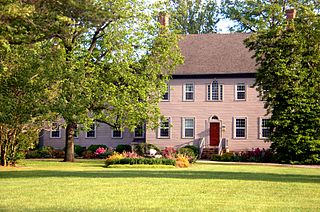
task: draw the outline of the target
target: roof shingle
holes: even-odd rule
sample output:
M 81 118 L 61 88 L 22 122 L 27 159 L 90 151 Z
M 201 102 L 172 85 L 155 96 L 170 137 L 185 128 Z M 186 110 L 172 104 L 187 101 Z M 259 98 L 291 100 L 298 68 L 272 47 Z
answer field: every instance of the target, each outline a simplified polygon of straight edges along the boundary
M 198 34 L 184 35 L 182 39 L 178 44 L 185 59 L 185 63 L 179 66 L 173 75 L 183 75 L 206 74 L 227 74 L 256 73 L 256 65 L 255 61 L 252 57 L 253 53 L 246 48 L 243 42 L 251 34 L 237 33 L 230 34 Z

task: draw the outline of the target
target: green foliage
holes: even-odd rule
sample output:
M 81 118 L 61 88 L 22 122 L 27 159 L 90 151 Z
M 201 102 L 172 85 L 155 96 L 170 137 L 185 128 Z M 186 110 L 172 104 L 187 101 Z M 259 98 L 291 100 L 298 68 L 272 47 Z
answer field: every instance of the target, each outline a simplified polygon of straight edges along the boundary
M 319 44 L 320 36 L 320 22 L 319 15 L 314 11 L 315 5 L 310 4 L 308 5 L 297 5 L 297 18 L 291 21 L 285 21 L 280 24 L 269 29 L 252 35 L 247 42 L 247 46 L 254 50 L 256 60 L 259 65 L 256 82 L 257 89 L 260 93 L 266 102 L 265 106 L 272 115 L 270 123 L 271 131 L 270 139 L 272 142 L 271 147 L 275 152 L 278 161 L 286 163 L 292 162 L 309 163 L 318 163 L 320 156 L 320 94 L 319 90 L 320 86 L 320 48 Z
M 82 154 L 85 150 L 85 147 L 83 147 L 79 145 L 74 145 L 74 153 L 79 156 L 82 156 Z
M 108 147 L 107 146 L 102 144 L 97 144 L 99 145 L 91 145 L 86 149 L 89 151 L 93 152 L 93 153 L 100 147 L 104 148 L 104 149 L 108 150 Z
M 120 153 L 127 152 L 131 152 L 132 150 L 132 149 L 131 145 L 121 144 L 117 145 L 117 146 L 115 150 L 116 152 Z
M 188 159 L 190 163 L 194 163 L 197 159 L 198 155 L 197 156 L 194 152 L 194 149 L 186 147 L 183 147 L 178 149 L 178 154 L 183 155 L 188 158 Z
M 105 164 L 106 166 L 107 167 L 114 164 L 131 164 L 129 165 L 137 164 L 156 165 L 168 165 L 175 166 L 176 162 L 176 161 L 172 159 L 158 158 L 119 158 L 121 159 L 108 160 L 107 159 Z
M 143 156 L 144 156 L 151 150 L 149 149 L 154 149 L 158 152 L 161 152 L 159 148 L 153 144 L 145 143 L 141 143 L 137 145 L 134 148 L 134 153 L 135 151 L 138 155 Z
M 176 30 L 182 34 L 201 34 L 217 32 L 217 24 L 219 21 L 219 8 L 215 0 L 168 0 L 170 16 L 170 28 Z

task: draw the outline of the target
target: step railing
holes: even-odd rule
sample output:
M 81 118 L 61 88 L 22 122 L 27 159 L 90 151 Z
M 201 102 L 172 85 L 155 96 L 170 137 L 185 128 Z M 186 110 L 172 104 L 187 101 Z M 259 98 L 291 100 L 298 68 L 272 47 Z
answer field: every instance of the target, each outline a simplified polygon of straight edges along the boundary
M 199 143 L 199 159 L 201 157 L 203 150 L 205 147 L 206 146 L 205 142 L 205 138 L 200 138 Z
M 228 140 L 226 138 L 222 138 L 220 144 L 219 142 L 218 150 L 218 154 L 221 155 L 222 155 L 223 151 L 227 149 L 228 147 Z

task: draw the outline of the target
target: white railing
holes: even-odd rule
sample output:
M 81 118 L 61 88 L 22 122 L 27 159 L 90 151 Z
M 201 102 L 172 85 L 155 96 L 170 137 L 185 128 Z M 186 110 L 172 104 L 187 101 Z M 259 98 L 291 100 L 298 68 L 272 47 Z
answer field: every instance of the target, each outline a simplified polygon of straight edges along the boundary
M 228 147 L 228 140 L 226 138 L 222 138 L 220 144 L 219 142 L 218 150 L 218 154 L 221 155 L 222 155 L 223 151 L 227 149 Z
M 206 146 L 205 142 L 205 138 L 200 138 L 199 143 L 199 159 L 201 157 L 203 150 L 205 147 Z

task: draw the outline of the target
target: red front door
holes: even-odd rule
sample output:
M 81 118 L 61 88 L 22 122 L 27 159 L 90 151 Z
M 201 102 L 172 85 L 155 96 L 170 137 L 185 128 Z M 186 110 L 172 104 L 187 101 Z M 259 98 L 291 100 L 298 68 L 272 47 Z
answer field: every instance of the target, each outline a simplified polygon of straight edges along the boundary
M 220 123 L 210 123 L 210 146 L 217 146 L 219 145 L 220 137 Z

